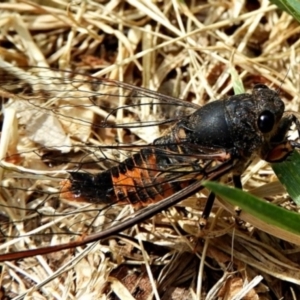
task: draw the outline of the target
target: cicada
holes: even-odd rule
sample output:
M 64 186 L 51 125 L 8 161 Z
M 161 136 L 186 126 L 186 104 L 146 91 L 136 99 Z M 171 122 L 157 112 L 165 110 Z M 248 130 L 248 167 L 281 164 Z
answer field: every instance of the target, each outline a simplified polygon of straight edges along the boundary
M 201 107 L 152 91 L 117 81 L 79 75 L 75 78 L 68 73 L 36 68 L 36 74 L 30 79 L 20 79 L 22 74 L 12 76 L 9 69 L 2 79 L 1 93 L 7 99 L 4 112 L 12 109 L 18 113 L 23 121 L 24 131 L 32 131 L 28 142 L 36 145 L 45 143 L 44 147 L 38 147 L 33 151 L 22 151 L 10 152 L 2 162 L 4 177 L 9 177 L 14 165 L 19 166 L 18 171 L 23 170 L 24 158 L 34 162 L 33 153 L 43 165 L 47 165 L 47 160 L 52 152 L 52 162 L 48 164 L 48 170 L 54 164 L 61 167 L 67 157 L 72 156 L 68 161 L 69 168 L 65 172 L 63 177 L 36 170 L 34 176 L 38 176 L 39 181 L 51 182 L 47 192 L 28 176 L 23 178 L 20 186 L 4 181 L 2 185 L 2 205 L 3 220 L 0 227 L 4 238 L 9 227 L 10 233 L 8 238 L 33 234 L 32 219 L 42 225 L 45 219 L 61 217 L 67 215 L 74 216 L 71 210 L 60 214 L 57 199 L 62 199 L 72 203 L 81 202 L 101 206 L 89 220 L 71 219 L 74 223 L 83 223 L 82 232 L 74 234 L 73 240 L 53 246 L 42 246 L 32 250 L 15 251 L 0 255 L 0 261 L 8 261 L 52 252 L 75 247 L 99 240 L 123 231 L 131 226 L 151 217 L 201 190 L 203 180 L 218 180 L 226 175 L 231 174 L 234 186 L 242 189 L 241 176 L 254 158 L 258 157 L 270 163 L 284 160 L 299 144 L 286 138 L 292 124 L 300 131 L 300 123 L 294 114 L 285 114 L 285 106 L 277 91 L 273 90 L 262 84 L 255 85 L 251 93 L 246 93 L 211 102 Z M 70 154 L 69 135 L 57 146 L 58 127 L 67 126 L 75 131 L 78 125 L 91 127 L 95 135 L 110 129 L 136 132 L 141 128 L 161 125 L 167 128 L 162 135 L 143 145 L 132 141 L 126 143 L 118 141 L 100 144 L 92 151 L 88 144 L 78 141 Z M 188 112 L 175 114 L 174 119 L 144 122 L 136 111 L 137 107 L 157 105 L 159 103 L 167 107 L 181 106 L 188 108 Z M 100 228 L 91 233 L 87 233 L 97 218 L 108 216 L 110 207 L 123 206 L 127 204 L 133 205 L 137 212 L 130 217 Z M 12 205 L 8 200 L 12 190 L 26 190 L 27 196 L 19 207 Z M 58 230 L 47 226 L 39 235 L 73 234 L 72 226 Z M 211 193 L 202 214 L 202 220 L 207 220 L 215 195 Z M 40 132 L 34 130 L 39 125 L 50 140 L 44 142 Z M 121 110 L 125 122 L 116 122 Z M 33 122 L 23 111 L 31 111 L 29 115 Z M 59 92 L 55 90 L 55 85 L 60 85 Z M 54 123 L 53 128 L 49 125 L 48 119 Z M 93 160 L 87 160 L 93 153 Z M 18 230 L 22 227 L 22 235 Z

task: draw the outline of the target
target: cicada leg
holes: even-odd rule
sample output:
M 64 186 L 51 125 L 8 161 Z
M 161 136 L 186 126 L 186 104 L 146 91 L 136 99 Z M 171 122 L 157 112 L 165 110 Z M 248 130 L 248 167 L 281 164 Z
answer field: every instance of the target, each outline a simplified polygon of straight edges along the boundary
M 206 224 L 207 224 L 207 220 L 209 216 L 213 206 L 215 198 L 215 194 L 212 192 L 211 192 L 208 197 L 200 220 L 200 227 L 201 229 L 205 228 Z M 241 175 L 233 175 L 233 183 L 235 188 L 243 189 L 242 188 Z

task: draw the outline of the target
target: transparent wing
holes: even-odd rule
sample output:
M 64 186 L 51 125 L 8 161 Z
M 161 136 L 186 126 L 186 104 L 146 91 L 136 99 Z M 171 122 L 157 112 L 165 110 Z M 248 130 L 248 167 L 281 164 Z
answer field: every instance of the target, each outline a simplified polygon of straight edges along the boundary
M 84 203 L 73 193 L 72 199 L 64 195 L 65 183 L 69 183 L 70 171 L 74 174 L 81 172 L 92 176 L 119 164 L 123 161 L 144 149 L 151 147 L 155 150 L 155 146 L 149 146 L 151 142 L 163 134 L 165 130 L 199 106 L 129 84 L 107 79 L 102 79 L 92 76 L 35 67 L 23 69 L 9 67 L 1 69 L 0 84 L 0 91 L 2 98 L 3 123 L 1 142 L 1 207 L 0 234 L 2 238 L 2 253 L 11 244 L 14 251 L 53 243 L 54 238 L 58 244 L 114 225 L 122 215 L 126 203 L 118 203 L 116 199 L 108 203 Z M 190 162 L 200 159 L 184 157 L 172 167 L 156 165 L 137 166 L 140 170 L 150 168 L 156 175 L 148 175 L 148 185 L 159 186 L 168 182 L 191 180 L 199 175 Z M 179 153 L 160 152 L 159 160 L 171 155 L 177 157 Z M 154 180 L 158 173 L 160 180 Z M 100 187 L 105 190 L 105 184 Z M 208 155 L 207 160 L 212 160 Z

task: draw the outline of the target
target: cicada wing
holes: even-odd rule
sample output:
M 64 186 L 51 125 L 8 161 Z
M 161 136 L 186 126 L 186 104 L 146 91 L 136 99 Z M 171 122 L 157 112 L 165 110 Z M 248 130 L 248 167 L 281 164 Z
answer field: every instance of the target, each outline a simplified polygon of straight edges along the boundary
M 232 170 L 234 166 L 234 160 L 229 159 L 217 167 L 212 168 L 208 174 L 204 175 L 202 173 L 202 178 L 193 182 L 181 191 L 179 191 L 163 200 L 139 211 L 129 218 L 113 226 L 103 230 L 78 239 L 78 240 L 71 242 L 54 246 L 43 247 L 36 249 L 21 251 L 13 253 L 3 254 L 0 255 L 0 262 L 14 260 L 23 258 L 46 254 L 76 247 L 88 244 L 108 237 L 111 235 L 121 232 L 134 225 L 154 216 L 156 214 L 174 205 L 199 191 L 203 188 L 202 184 L 204 180 L 216 180 L 218 179 Z

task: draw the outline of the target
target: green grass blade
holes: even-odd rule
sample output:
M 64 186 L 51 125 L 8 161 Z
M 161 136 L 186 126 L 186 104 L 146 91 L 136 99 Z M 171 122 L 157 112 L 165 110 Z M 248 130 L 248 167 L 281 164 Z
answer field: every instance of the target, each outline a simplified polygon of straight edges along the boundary
M 243 82 L 239 76 L 239 75 L 234 67 L 231 67 L 230 70 L 231 77 L 233 84 L 234 94 L 236 95 L 240 94 L 245 93 L 245 91 L 244 87 Z
M 285 11 L 292 16 L 293 16 L 293 18 L 299 22 L 300 22 L 300 1 L 298 0 L 271 0 L 271 2 L 279 7 L 280 9 Z
M 289 157 L 283 162 L 271 165 L 280 182 L 283 184 L 291 198 L 295 201 L 298 206 L 300 205 L 300 154 L 296 151 L 294 151 L 292 155 Z
M 230 210 L 232 212 L 234 211 L 233 207 L 239 207 L 242 211 L 240 216 L 242 220 L 250 222 L 254 226 L 273 235 L 293 243 L 300 245 L 300 214 L 287 210 L 261 199 L 241 190 L 237 189 L 214 182 L 207 182 L 203 185 L 211 190 L 228 204 L 228 202 L 232 206 Z

